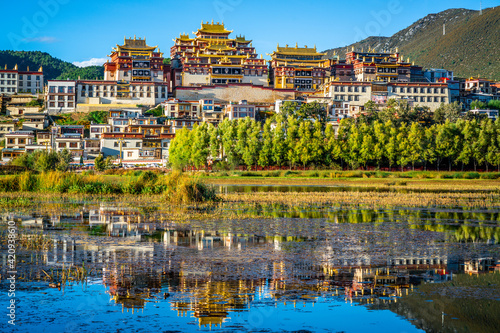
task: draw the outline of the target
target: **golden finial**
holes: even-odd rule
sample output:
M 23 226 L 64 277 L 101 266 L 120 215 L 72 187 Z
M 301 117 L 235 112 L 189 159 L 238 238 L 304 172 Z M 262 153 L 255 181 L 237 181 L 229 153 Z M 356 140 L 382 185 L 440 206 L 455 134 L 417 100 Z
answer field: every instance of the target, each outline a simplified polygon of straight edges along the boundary
M 14 70 L 18 70 L 18 66 L 17 63 L 14 67 Z
M 213 26 L 214 23 L 213 18 L 211 23 Z
M 40 66 L 38 71 L 41 72 L 43 72 L 43 66 Z
M 296 42 L 295 48 L 298 48 L 298 43 Z

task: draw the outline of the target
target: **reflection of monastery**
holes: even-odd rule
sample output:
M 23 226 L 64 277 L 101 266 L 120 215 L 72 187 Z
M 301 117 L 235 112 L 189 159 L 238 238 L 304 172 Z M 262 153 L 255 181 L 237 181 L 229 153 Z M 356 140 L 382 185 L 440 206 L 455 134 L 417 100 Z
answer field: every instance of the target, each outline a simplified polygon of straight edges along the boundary
M 189 315 L 196 318 L 200 326 L 222 325 L 233 312 L 246 311 L 254 301 L 262 299 L 284 304 L 308 306 L 319 297 L 338 297 L 355 302 L 370 304 L 376 302 L 394 302 L 422 281 L 437 282 L 452 278 L 451 272 L 480 273 L 498 269 L 498 259 L 489 257 L 466 261 L 450 256 L 446 248 L 434 243 L 412 248 L 411 244 L 394 245 L 387 259 L 382 261 L 367 249 L 364 241 L 358 234 L 350 234 L 342 239 L 334 237 L 319 239 L 270 235 L 242 235 L 235 232 L 236 228 L 229 222 L 220 230 L 191 229 L 185 226 L 159 228 L 150 218 L 134 210 L 103 204 L 98 208 L 69 215 L 51 216 L 7 216 L 27 228 L 49 229 L 48 235 L 54 239 L 54 246 L 40 253 L 44 264 L 57 269 L 63 265 L 84 265 L 96 269 L 112 300 L 126 310 L 145 309 L 150 301 L 166 301 L 179 316 Z M 86 238 L 74 237 L 70 234 L 54 233 L 49 230 L 65 224 L 82 225 L 104 230 L 103 235 Z M 5 266 L 7 258 L 5 252 L 1 257 Z M 125 242 L 112 237 L 127 237 Z

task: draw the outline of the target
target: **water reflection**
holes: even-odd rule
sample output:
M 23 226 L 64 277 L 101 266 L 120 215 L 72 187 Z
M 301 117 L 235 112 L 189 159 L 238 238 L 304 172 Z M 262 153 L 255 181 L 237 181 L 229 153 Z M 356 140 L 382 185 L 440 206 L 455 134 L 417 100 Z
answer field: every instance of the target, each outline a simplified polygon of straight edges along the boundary
M 442 209 L 438 208 L 422 209 L 408 208 L 380 209 L 322 206 L 301 206 L 291 207 L 280 205 L 256 205 L 237 207 L 222 208 L 238 216 L 272 219 L 287 219 L 285 225 L 289 219 L 305 219 L 309 221 L 314 219 L 327 221 L 334 224 L 349 224 L 372 223 L 379 225 L 386 223 L 402 223 L 413 229 L 446 233 L 448 241 L 500 243 L 500 210 L 490 210 Z M 24 214 L 15 214 L 9 213 L 1 215 L 3 220 L 14 219 L 19 221 L 21 227 L 28 229 L 51 230 L 66 230 L 80 226 L 89 228 L 91 234 L 140 239 L 150 236 L 160 238 L 165 235 L 154 233 L 164 229 L 171 221 L 168 214 L 158 210 L 152 210 L 146 211 L 142 208 L 132 208 L 122 205 L 107 203 L 102 203 L 97 207 L 81 205 L 76 213 L 69 214 L 57 213 L 40 215 L 36 213 Z M 215 235 L 216 239 L 204 238 L 206 242 L 218 241 L 219 236 Z M 236 223 L 231 227 L 241 230 Z M 227 239 L 228 243 L 234 241 Z
M 329 317 L 327 305 L 360 304 L 369 309 L 390 310 L 409 319 L 418 317 L 418 327 L 431 331 L 441 330 L 441 323 L 418 311 L 430 306 L 424 301 L 436 299 L 431 292 L 425 300 L 412 298 L 428 285 L 447 285 L 446 290 L 462 276 L 472 274 L 476 276 L 499 275 L 500 266 L 498 250 L 498 211 L 469 211 L 457 209 L 372 209 L 332 207 L 301 208 L 306 217 L 280 217 L 281 213 L 294 213 L 277 206 L 260 206 L 246 209 L 255 209 L 255 218 L 239 219 L 213 219 L 174 222 L 160 209 L 147 209 L 109 203 L 81 204 L 76 213 L 28 214 L 6 213 L 3 220 L 15 220 L 23 237 L 40 234 L 51 241 L 48 247 L 31 251 L 18 249 L 18 269 L 20 281 L 37 281 L 45 288 L 58 280 L 65 267 L 85 266 L 91 273 L 87 282 L 97 283 L 100 288 L 92 291 L 106 297 L 105 306 L 116 306 L 126 315 L 140 313 L 159 315 L 148 320 L 162 322 L 170 312 L 178 316 L 170 319 L 181 331 L 185 330 L 185 320 L 195 320 L 197 327 L 241 331 L 243 326 L 252 328 L 250 321 L 241 321 L 260 309 L 268 309 L 274 318 L 278 318 L 290 308 L 295 315 L 309 313 Z M 62 299 L 72 296 L 70 283 L 57 293 Z M 23 308 L 24 313 L 42 320 L 43 314 Z M 280 330 L 283 322 L 276 319 L 276 324 L 268 324 L 268 330 Z M 36 303 L 29 297 L 37 297 L 35 292 L 23 296 L 25 304 Z M 7 266 L 7 257 L 5 251 L 2 255 L 2 277 Z M 72 302 L 79 302 L 88 292 L 83 285 L 81 293 Z M 496 294 L 484 292 L 486 299 L 499 301 Z M 265 214 L 279 214 L 274 218 L 257 218 Z M 461 239 L 457 238 L 457 230 L 468 234 Z M 490 327 L 492 321 L 488 317 L 484 324 Z M 467 301 L 463 306 L 470 306 L 474 301 Z M 78 328 L 85 327 L 81 318 Z

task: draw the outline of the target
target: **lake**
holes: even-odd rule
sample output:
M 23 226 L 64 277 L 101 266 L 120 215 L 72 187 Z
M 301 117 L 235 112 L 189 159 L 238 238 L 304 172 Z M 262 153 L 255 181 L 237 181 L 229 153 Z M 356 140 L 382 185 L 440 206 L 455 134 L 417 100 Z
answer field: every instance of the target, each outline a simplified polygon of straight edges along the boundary
M 2 215 L 2 293 L 7 294 L 9 288 L 6 244 L 8 221 L 14 221 L 21 238 L 16 251 L 16 332 L 98 332 L 102 331 L 173 332 L 217 331 L 226 332 L 470 332 L 494 332 L 500 325 L 500 247 L 499 208 L 477 209 L 454 207 L 397 207 L 378 209 L 356 206 L 302 206 L 298 209 L 277 205 L 270 208 L 257 205 L 251 207 L 225 206 L 215 214 L 208 211 L 184 220 L 174 219 L 171 211 L 156 202 L 142 205 L 111 199 L 55 199 L 51 202 L 23 208 L 4 208 Z M 301 187 L 300 192 L 323 191 L 325 187 Z M 234 211 L 244 211 L 244 218 L 235 218 Z M 226 191 L 240 191 L 238 187 L 226 187 Z M 292 186 L 277 191 L 295 191 Z

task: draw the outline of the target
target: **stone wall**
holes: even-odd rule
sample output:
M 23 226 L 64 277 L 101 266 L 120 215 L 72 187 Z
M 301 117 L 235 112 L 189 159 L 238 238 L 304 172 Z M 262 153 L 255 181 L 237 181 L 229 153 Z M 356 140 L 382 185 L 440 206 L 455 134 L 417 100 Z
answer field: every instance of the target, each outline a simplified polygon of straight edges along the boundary
M 241 100 L 247 100 L 248 104 L 257 103 L 273 103 L 279 99 L 283 100 L 288 99 L 295 99 L 295 90 L 287 89 L 276 89 L 248 84 L 230 84 L 226 85 L 213 85 L 197 87 L 177 87 L 174 93 L 176 98 L 182 100 L 190 100 L 213 99 L 217 102 L 238 102 Z

